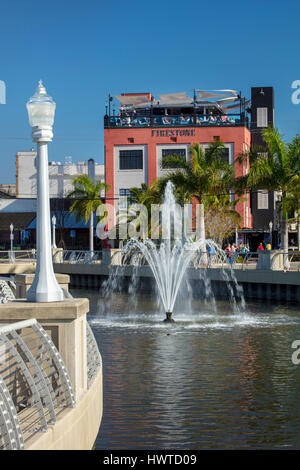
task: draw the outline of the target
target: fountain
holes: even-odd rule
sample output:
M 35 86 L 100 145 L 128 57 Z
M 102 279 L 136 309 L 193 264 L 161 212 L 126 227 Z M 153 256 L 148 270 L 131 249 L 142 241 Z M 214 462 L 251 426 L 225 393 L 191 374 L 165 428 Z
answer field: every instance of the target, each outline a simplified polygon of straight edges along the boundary
M 130 238 L 122 250 L 123 260 L 123 264 L 129 264 L 136 263 L 136 258 L 139 257 L 138 265 L 143 259 L 150 267 L 155 279 L 159 294 L 166 316 L 164 322 L 170 323 L 174 322 L 172 315 L 178 292 L 187 268 L 192 263 L 195 265 L 200 256 L 200 265 L 205 256 L 207 260 L 207 247 L 214 247 L 216 253 L 221 254 L 224 262 L 225 254 L 212 240 L 206 240 L 200 239 L 193 241 L 182 236 L 181 226 L 182 228 L 181 211 L 175 200 L 173 184 L 168 182 L 166 188 L 161 212 L 162 214 L 162 228 L 163 236 L 160 243 L 155 243 L 149 239 L 142 241 L 135 238 Z

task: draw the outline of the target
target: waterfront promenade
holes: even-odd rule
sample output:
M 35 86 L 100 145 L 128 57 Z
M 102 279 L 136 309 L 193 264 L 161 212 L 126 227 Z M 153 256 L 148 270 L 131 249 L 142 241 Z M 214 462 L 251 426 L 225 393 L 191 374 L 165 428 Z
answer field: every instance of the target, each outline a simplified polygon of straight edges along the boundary
M 86 317 L 89 310 L 89 302 L 87 298 L 75 299 L 68 293 L 69 275 L 56 275 L 57 280 L 65 293 L 65 300 L 57 302 L 26 302 L 26 294 L 34 278 L 34 274 L 17 274 L 14 279 L 16 287 L 15 293 L 16 299 L 0 305 L 0 397 L 4 397 L 0 415 L 0 449 L 51 450 L 92 450 L 102 419 L 102 360 L 92 331 Z
M 232 281 L 232 273 L 235 281 L 243 287 L 245 298 L 296 301 L 300 301 L 300 253 L 291 250 L 288 254 L 290 262 L 289 270 L 285 271 L 283 262 L 284 256 L 283 252 L 266 250 L 260 253 L 250 253 L 244 257 L 238 257 L 231 265 L 217 260 L 209 265 L 190 266 L 187 270 L 187 275 L 196 291 L 203 275 L 211 281 L 215 293 L 222 295 L 226 290 L 225 284 Z M 104 280 L 113 273 L 130 280 L 134 269 L 141 282 L 141 290 L 154 287 L 148 279 L 153 277 L 150 267 L 146 265 L 138 266 L 122 266 L 120 250 L 104 250 L 100 252 L 94 251 L 92 255 L 89 251 L 64 251 L 57 249 L 53 255 L 54 269 L 57 274 L 65 274 L 70 276 L 70 286 L 77 288 L 99 288 Z M 0 256 L 0 276 L 11 276 L 17 280 L 20 274 L 33 274 L 35 270 L 35 258 L 29 255 L 16 258 L 14 263 L 9 262 L 7 255 Z M 33 281 L 30 277 L 26 277 L 29 283 Z

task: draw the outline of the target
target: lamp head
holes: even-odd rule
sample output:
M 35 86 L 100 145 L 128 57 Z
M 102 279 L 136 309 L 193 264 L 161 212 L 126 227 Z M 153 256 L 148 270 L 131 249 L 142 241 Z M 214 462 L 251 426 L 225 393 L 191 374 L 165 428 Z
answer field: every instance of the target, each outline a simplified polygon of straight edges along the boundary
M 53 127 L 54 119 L 56 104 L 51 97 L 47 94 L 46 89 L 43 84 L 41 80 L 40 80 L 37 88 L 35 93 L 29 100 L 26 105 L 28 113 L 29 121 L 31 127 Z

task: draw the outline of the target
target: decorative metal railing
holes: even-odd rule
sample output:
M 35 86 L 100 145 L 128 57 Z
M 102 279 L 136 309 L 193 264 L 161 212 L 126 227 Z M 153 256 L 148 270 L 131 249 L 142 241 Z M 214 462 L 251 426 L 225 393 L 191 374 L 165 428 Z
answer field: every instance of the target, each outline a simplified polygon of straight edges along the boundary
M 271 269 L 272 269 L 276 268 L 277 270 L 279 265 L 283 270 L 300 271 L 300 251 L 293 250 L 291 251 L 280 251 L 277 253 L 275 253 L 272 259 L 271 264 Z
M 232 258 L 227 258 L 228 262 L 231 264 L 233 269 L 240 269 L 244 270 L 249 269 L 254 269 L 258 266 L 257 265 L 259 253 L 257 252 L 234 252 Z
M 15 300 L 15 295 L 16 287 L 15 282 L 11 279 L 1 279 L 0 277 L 0 304 L 9 302 Z
M 54 255 L 53 260 L 54 263 L 61 263 L 80 264 L 84 264 L 97 263 L 101 262 L 102 256 L 102 251 L 94 251 L 74 250 L 64 250 L 63 255 L 59 252 Z
M 36 262 L 36 250 L 32 249 L 33 250 L 16 250 L 0 251 L 0 263 L 23 263 Z
M 143 116 L 128 115 L 114 116 L 105 116 L 104 121 L 104 128 L 133 127 L 171 127 L 194 126 L 200 127 L 213 126 L 244 126 L 249 127 L 250 124 L 247 118 L 240 115 L 241 114 L 216 115 L 208 114 L 210 115 L 189 114 L 181 115 L 161 115 L 159 116 L 155 115 L 151 116 L 147 115 Z
M 90 386 L 98 372 L 99 369 L 102 364 L 101 356 L 99 352 L 98 346 L 96 342 L 95 337 L 91 328 L 87 320 L 86 325 L 86 329 L 87 351 L 87 385 L 89 389 Z
M 0 449 L 23 449 L 28 439 L 35 433 L 47 431 L 49 424 L 54 424 L 59 413 L 67 407 L 75 407 L 75 401 L 71 383 L 66 369 L 59 353 L 47 333 L 35 319 L 28 320 L 0 327 Z

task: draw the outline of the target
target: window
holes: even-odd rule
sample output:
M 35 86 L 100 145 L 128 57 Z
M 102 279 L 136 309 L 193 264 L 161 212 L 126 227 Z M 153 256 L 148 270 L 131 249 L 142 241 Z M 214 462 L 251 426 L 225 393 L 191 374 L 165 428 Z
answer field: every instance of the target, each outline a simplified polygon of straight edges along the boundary
M 267 127 L 268 125 L 268 108 L 264 107 L 265 108 L 257 108 L 257 127 Z
M 219 158 L 225 162 L 226 163 L 230 164 L 230 160 L 229 149 L 228 147 L 225 147 L 222 152 L 219 156 Z M 205 153 L 207 150 L 207 148 L 205 148 Z
M 131 196 L 130 189 L 120 189 L 119 194 L 120 194 L 119 203 L 119 209 L 126 209 L 131 202 Z
M 119 157 L 119 170 L 138 169 L 143 169 L 143 151 L 141 150 L 120 150 Z
M 174 149 L 168 148 L 170 149 L 162 149 L 162 161 L 167 157 L 173 155 L 171 156 L 176 156 L 181 157 L 186 159 L 186 149 L 177 149 L 179 148 Z M 164 166 L 164 168 L 172 168 L 171 164 L 167 166 Z
M 229 164 L 230 163 L 229 156 L 229 148 L 224 148 L 222 154 L 221 153 L 220 158 L 224 161 Z
M 269 208 L 268 199 L 268 191 L 263 190 L 259 190 L 257 193 L 257 209 L 265 209 L 265 210 Z

